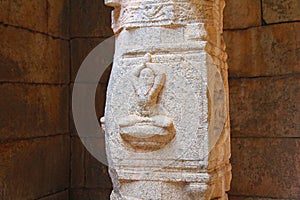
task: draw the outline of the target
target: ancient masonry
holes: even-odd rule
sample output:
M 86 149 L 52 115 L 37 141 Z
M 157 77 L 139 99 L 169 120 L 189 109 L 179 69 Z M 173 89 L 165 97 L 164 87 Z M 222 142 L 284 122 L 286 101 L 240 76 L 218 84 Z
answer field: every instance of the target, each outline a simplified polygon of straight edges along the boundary
M 226 191 L 229 190 L 231 177 L 229 121 L 228 112 L 228 98 L 227 71 L 225 47 L 222 36 L 224 0 L 104 0 L 107 5 L 114 7 L 113 16 L 113 29 L 116 35 L 116 48 L 112 73 L 109 81 L 105 117 L 101 120 L 106 131 L 106 141 L 109 166 L 114 188 L 111 196 L 111 200 L 132 200 L 136 199 L 157 200 L 177 199 L 181 200 L 216 199 L 227 199 Z

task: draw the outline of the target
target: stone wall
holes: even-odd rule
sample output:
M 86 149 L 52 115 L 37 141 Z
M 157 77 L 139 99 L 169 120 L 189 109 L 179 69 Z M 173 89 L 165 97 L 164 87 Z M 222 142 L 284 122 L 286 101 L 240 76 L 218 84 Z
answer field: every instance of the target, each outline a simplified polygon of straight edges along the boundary
M 0 104 L 1 111 L 0 134 L 0 199 L 69 199 L 107 199 L 111 191 L 111 186 L 106 167 L 94 159 L 85 149 L 77 136 L 72 122 L 70 110 L 70 97 L 72 85 L 79 65 L 92 48 L 112 34 L 110 27 L 110 9 L 103 6 L 103 0 L 37 0 L 33 1 L 15 0 L 1 0 L 0 5 Z M 300 28 L 299 0 L 226 0 L 224 23 L 225 37 L 227 48 L 230 79 L 230 106 L 232 141 L 232 157 L 233 175 L 230 199 L 258 199 L 262 198 L 289 199 L 298 199 L 300 195 L 299 180 L 300 174 L 299 163 L 300 131 L 299 124 L 300 118 L 299 114 Z M 100 80 L 97 98 L 97 116 L 102 116 L 105 99 L 104 95 L 109 72 Z
M 68 199 L 70 154 L 69 119 L 69 84 L 70 80 L 69 45 L 69 29 L 68 25 L 69 9 L 69 4 L 67 0 L 56 1 L 36 0 L 32 1 L 10 0 L 1 0 L 0 5 L 0 107 L 1 111 L 0 120 L 0 199 Z
M 300 119 L 299 95 L 300 75 L 300 2 L 296 0 L 227 0 L 224 20 L 225 40 L 227 47 L 229 71 L 231 134 L 232 157 L 231 159 L 233 176 L 230 194 L 232 199 L 236 200 L 248 198 L 253 199 L 267 198 L 282 199 L 299 199 L 300 195 L 300 170 L 299 166 L 300 158 L 299 148 L 300 144 L 300 129 L 299 125 Z
M 299 33 L 300 29 L 300 6 L 297 0 L 282 1 L 264 0 L 226 0 L 226 4 L 224 16 L 224 35 L 227 47 L 229 69 L 231 130 L 232 134 L 232 154 L 233 176 L 230 199 L 253 199 L 274 198 L 297 199 L 300 195 L 299 181 L 300 171 L 298 166 L 299 160 L 299 101 L 300 41 Z M 111 35 L 109 18 L 110 13 L 109 9 L 103 7 L 102 0 L 98 0 L 91 3 L 80 1 L 72 16 L 78 16 L 80 26 L 76 25 L 78 21 L 72 22 L 73 27 L 73 37 L 79 37 L 72 40 L 72 60 L 77 67 L 89 51 L 105 38 Z M 73 149 L 73 167 L 72 176 L 74 182 L 72 192 L 73 196 L 79 195 L 93 199 L 107 199 L 110 192 L 110 181 L 103 166 L 93 159 L 83 148 L 78 139 L 74 135 Z M 98 116 L 101 116 L 104 103 L 103 92 L 99 94 Z M 100 84 L 99 91 L 105 91 L 106 76 Z M 99 10 L 103 18 L 94 18 Z M 102 177 L 96 180 L 91 177 Z M 77 157 L 75 152 L 79 152 Z
M 72 121 L 71 104 L 71 95 L 73 83 L 79 66 L 90 50 L 107 37 L 112 35 L 110 17 L 111 8 L 105 7 L 102 0 L 91 1 L 79 0 L 37 0 L 33 1 L 13 0 L 2 0 L 0 4 L 0 102 L 1 109 L 0 136 L 0 199 L 60 199 L 64 200 L 69 198 L 74 199 L 108 199 L 111 189 L 110 180 L 107 173 L 107 168 L 94 159 L 85 149 L 78 138 Z M 103 116 L 106 87 L 109 75 L 109 70 L 99 82 L 97 101 L 97 116 Z
M 100 42 L 113 35 L 111 28 L 111 8 L 104 6 L 104 0 L 95 0 L 91 1 L 83 0 L 71 0 L 70 27 L 71 63 L 71 82 L 74 82 L 77 72 L 83 60 L 93 48 L 97 46 Z M 86 150 L 77 134 L 74 126 L 71 121 L 71 186 L 70 199 L 77 200 L 91 199 L 104 200 L 108 200 L 112 189 L 111 183 L 106 166 L 102 164 L 97 160 Z M 96 98 L 96 108 L 98 119 L 104 114 L 104 110 L 106 89 L 110 72 L 108 69 L 99 82 Z

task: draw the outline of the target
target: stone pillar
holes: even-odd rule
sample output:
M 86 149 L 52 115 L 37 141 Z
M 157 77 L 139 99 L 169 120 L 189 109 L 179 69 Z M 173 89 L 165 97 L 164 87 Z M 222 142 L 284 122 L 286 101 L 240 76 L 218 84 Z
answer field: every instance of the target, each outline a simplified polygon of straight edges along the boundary
M 113 16 L 113 29 L 116 35 L 116 49 L 113 67 L 108 87 L 105 117 L 101 121 L 105 125 L 107 150 L 110 173 L 114 187 L 111 197 L 112 200 L 134 199 L 157 200 L 177 199 L 181 200 L 216 199 L 227 199 L 226 193 L 229 189 L 231 176 L 229 160 L 230 154 L 227 71 L 225 47 L 222 37 L 222 27 L 224 0 L 105 0 L 107 5 L 114 7 Z

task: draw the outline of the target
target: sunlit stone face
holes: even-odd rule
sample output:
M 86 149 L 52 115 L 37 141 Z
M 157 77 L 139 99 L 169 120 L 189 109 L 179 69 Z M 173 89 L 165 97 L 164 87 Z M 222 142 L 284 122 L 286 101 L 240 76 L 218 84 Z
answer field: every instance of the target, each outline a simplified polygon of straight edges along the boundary
M 229 188 L 230 177 L 229 150 L 229 128 L 223 131 L 224 121 L 219 111 L 223 112 L 226 105 L 222 80 L 219 85 L 215 77 L 222 77 L 219 71 L 226 68 L 224 46 L 221 29 L 222 23 L 222 7 L 224 0 L 213 1 L 201 0 L 105 0 L 106 5 L 114 7 L 112 18 L 112 27 L 117 36 L 114 63 L 108 89 L 105 116 L 106 141 L 109 158 L 111 176 L 114 183 L 114 189 L 111 195 L 111 200 L 131 199 L 160 200 L 174 199 L 183 200 L 218 199 L 227 199 L 226 192 Z M 213 138 L 221 138 L 211 153 L 210 144 L 211 138 L 210 129 L 215 133 Z M 221 124 L 221 129 L 214 128 Z M 226 71 L 222 76 L 227 77 Z
M 148 68 L 144 68 L 146 69 L 141 70 L 139 80 L 139 89 L 141 93 L 140 95 L 142 95 L 146 96 L 150 90 L 153 86 L 155 76 L 152 70 Z

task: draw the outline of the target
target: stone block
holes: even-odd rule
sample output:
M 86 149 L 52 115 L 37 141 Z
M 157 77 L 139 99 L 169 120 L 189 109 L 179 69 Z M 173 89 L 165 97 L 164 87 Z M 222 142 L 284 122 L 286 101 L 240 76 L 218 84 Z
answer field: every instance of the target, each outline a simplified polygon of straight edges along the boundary
M 300 44 L 299 34 L 300 30 L 300 23 L 290 23 L 286 24 L 280 24 L 255 28 L 239 31 L 225 31 L 224 36 L 227 47 L 229 71 L 229 77 L 241 77 L 264 76 L 270 76 L 288 74 L 300 72 L 300 52 L 299 48 Z
M 71 137 L 71 182 L 71 188 L 80 188 L 84 187 L 85 183 L 85 149 L 79 138 L 74 136 L 75 137 Z
M 81 187 L 90 188 L 95 188 L 95 187 L 99 188 L 110 189 L 111 187 L 111 182 L 108 174 L 107 167 L 94 158 L 86 149 L 78 137 L 78 135 L 72 137 L 72 159 L 71 180 L 72 188 L 83 188 Z M 105 95 L 103 99 L 101 96 L 106 93 L 102 93 L 98 90 L 105 89 L 106 91 L 106 87 L 102 87 L 99 84 L 96 100 L 96 104 L 97 116 L 103 116 L 103 112 L 105 100 Z M 72 120 L 71 125 L 73 133 L 77 133 Z M 90 117 L 85 117 L 88 119 Z M 92 120 L 87 120 L 90 121 Z
M 69 35 L 68 31 L 69 29 L 69 0 L 54 1 L 56 0 L 37 0 L 33 1 L 23 0 L 16 0 L 12 1 L 6 0 L 0 1 L 0 20 L 1 22 L 19 27 L 27 28 L 32 30 L 50 34 L 54 36 L 67 38 Z M 8 14 L 12 12 L 14 14 Z
M 72 51 L 71 58 L 71 71 L 72 69 L 71 73 L 72 75 L 71 80 L 74 81 L 76 77 L 76 75 L 78 71 L 80 66 L 84 60 L 93 49 L 105 39 L 102 38 L 83 38 L 79 39 L 72 39 L 71 42 L 71 53 Z
M 26 30 L 19 29 L 7 26 L 0 25 L 0 38 L 1 36 L 0 45 L 0 81 L 9 82 L 23 82 L 46 83 L 69 83 L 69 52 L 68 41 L 56 40 L 42 34 L 30 32 Z
M 47 195 L 49 196 L 39 199 L 40 200 L 68 200 L 69 198 L 69 191 L 67 190 L 51 195 Z
M 233 176 L 230 193 L 232 195 L 236 195 L 243 196 L 285 199 L 298 199 L 300 195 L 299 181 L 300 173 L 299 163 L 300 161 L 300 155 L 299 151 L 300 145 L 300 140 L 295 138 L 296 139 L 283 138 L 279 139 L 273 138 L 232 138 L 232 155 L 231 159 Z
M 96 88 L 95 101 L 95 108 L 97 119 L 100 120 L 100 118 L 104 115 L 104 111 L 106 100 L 106 98 L 107 84 L 99 83 L 97 89 Z M 80 112 L 80 116 L 82 116 L 82 119 L 86 121 L 87 126 L 89 126 L 88 124 L 91 122 L 94 115 L 89 115 L 91 114 L 87 113 L 85 109 L 79 109 L 75 109 L 79 112 Z M 79 84 L 78 86 L 80 87 L 82 92 L 83 92 L 83 97 L 88 96 L 93 94 L 89 94 L 90 89 L 91 91 L 92 84 Z M 77 131 L 75 126 L 74 124 L 73 115 L 71 111 L 70 116 L 70 125 L 71 133 L 77 135 Z M 73 87 L 74 86 L 72 83 L 70 89 L 72 93 Z M 72 103 L 71 100 L 70 98 L 70 103 Z
M 48 137 L 30 140 L 27 140 L 4 144 L 0 144 L 0 161 L 1 165 L 0 174 L 0 199 L 37 199 L 49 194 L 68 188 L 69 182 L 69 136 L 55 136 L 53 137 Z
M 300 20 L 300 1 L 298 0 L 262 0 L 263 16 L 264 19 L 266 23 L 276 23 Z
M 224 11 L 224 29 L 239 29 L 246 28 L 254 26 L 258 26 L 261 25 L 261 1 L 259 0 L 226 0 L 226 5 Z
M 72 39 L 71 42 L 71 53 L 72 51 L 71 59 L 71 63 L 72 69 L 71 76 L 72 82 L 74 82 L 79 68 L 83 61 L 87 56 L 98 44 L 104 40 L 103 38 L 81 38 L 79 39 Z M 108 66 L 107 69 L 99 79 L 99 82 L 95 96 L 96 96 L 95 102 L 96 112 L 98 119 L 104 115 L 104 111 L 106 95 L 107 86 L 112 66 Z M 91 86 L 93 88 L 92 84 L 86 83 L 80 83 L 80 87 L 82 87 L 82 91 L 86 93 L 86 95 L 89 95 L 88 92 Z M 72 134 L 76 134 L 76 130 L 74 125 L 72 113 L 71 114 L 71 130 Z M 88 119 L 92 116 L 89 115 L 87 117 L 86 114 L 85 110 L 82 110 L 82 116 L 86 116 L 87 120 Z M 74 84 L 71 84 L 71 94 L 73 90 L 73 85 Z
M 0 141 L 20 139 L 21 138 L 28 138 L 42 136 L 54 135 L 60 133 L 60 134 L 69 132 L 69 121 L 68 117 L 69 107 L 69 91 L 67 86 L 36 85 L 32 84 L 0 84 L 1 92 L 0 99 L 1 114 L 0 121 Z
M 70 196 L 70 200 L 84 200 L 88 199 L 93 200 L 106 200 L 110 199 L 110 197 L 111 189 L 98 189 L 94 188 L 96 189 L 75 189 L 71 190 Z
M 0 22 L 6 22 L 8 21 L 9 13 L 9 9 L 8 9 L 10 4 L 10 0 L 4 0 L 0 1 Z
M 48 6 L 48 33 L 55 36 L 59 36 L 65 38 L 69 38 L 70 14 L 70 9 L 69 0 L 59 0 L 61 1 L 53 0 L 47 0 Z
M 298 74 L 293 76 L 281 77 L 265 78 L 243 79 L 230 79 L 229 83 L 230 87 L 230 107 L 231 129 L 231 133 L 233 137 L 300 137 L 300 128 L 299 124 L 300 118 L 300 93 L 299 93 L 300 77 Z
M 43 32 L 47 32 L 47 23 L 48 19 L 47 12 L 47 1 L 43 0 L 27 1 L 29 0 L 14 0 L 9 2 L 7 5 L 8 7 L 4 9 L 6 9 L 10 11 L 8 12 L 12 14 L 9 14 L 8 21 L 5 21 L 5 23 L 30 29 Z
M 108 167 L 103 164 L 96 159 L 88 152 L 86 152 L 85 161 L 86 181 L 86 183 L 85 187 L 88 188 L 102 188 L 108 190 L 109 190 L 112 188 L 112 184 L 108 173 Z
M 93 0 L 89 1 L 81 0 L 73 0 L 71 4 L 71 36 L 74 37 L 91 37 L 89 36 L 105 37 L 113 35 L 111 28 L 111 8 L 105 6 L 103 0 Z

